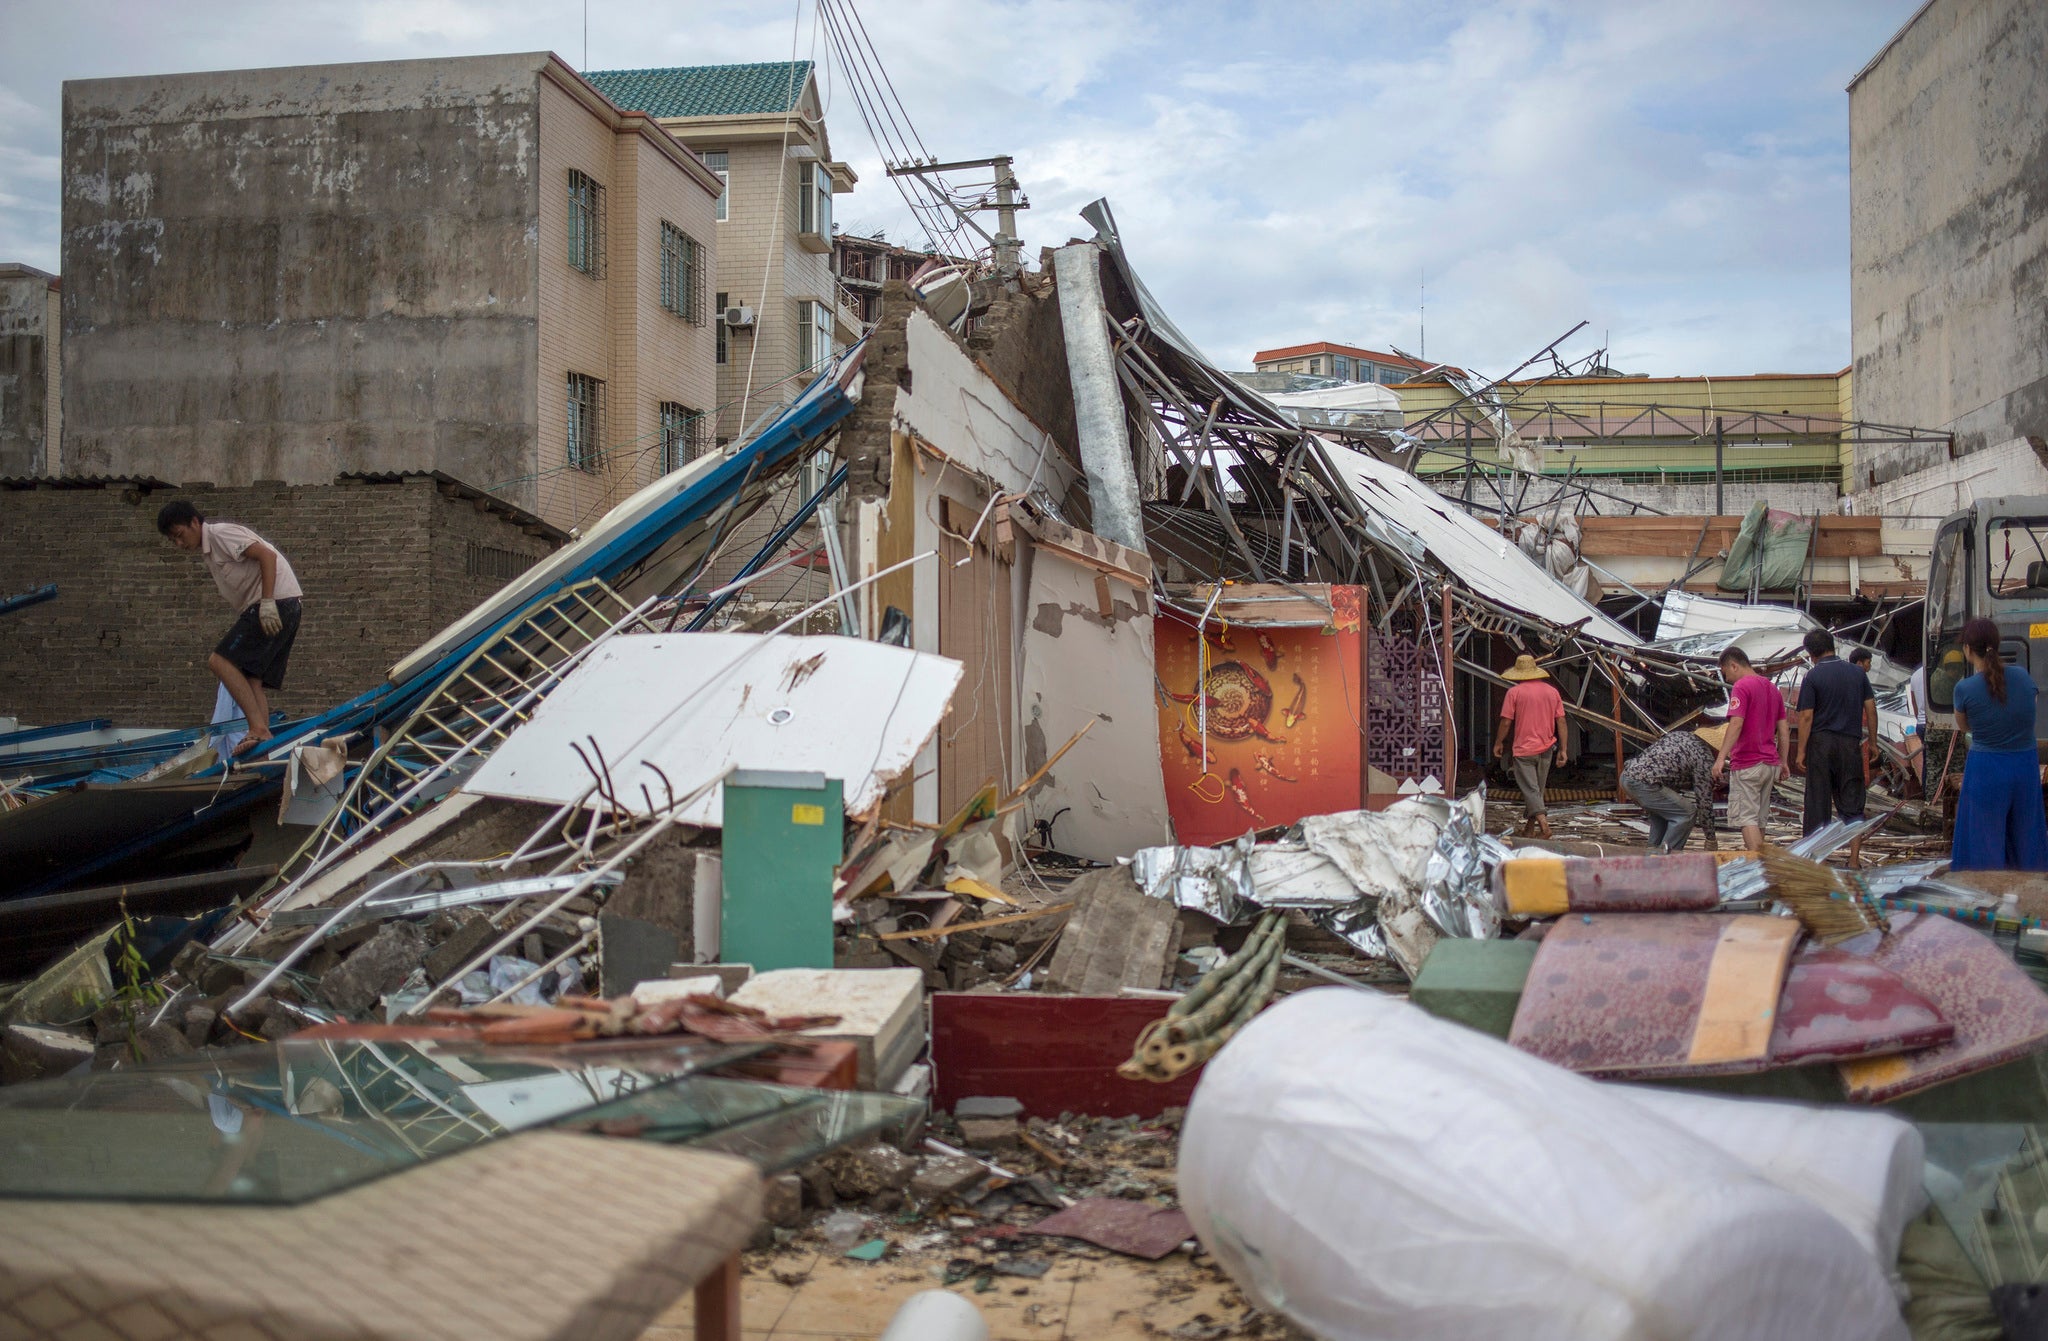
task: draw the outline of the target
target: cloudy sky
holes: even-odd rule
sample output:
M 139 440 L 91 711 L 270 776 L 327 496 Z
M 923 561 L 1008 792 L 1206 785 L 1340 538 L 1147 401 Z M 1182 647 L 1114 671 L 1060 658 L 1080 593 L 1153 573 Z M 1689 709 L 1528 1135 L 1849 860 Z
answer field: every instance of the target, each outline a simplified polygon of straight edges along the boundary
M 927 147 L 946 160 L 1010 153 L 1033 208 L 1022 218 L 1029 251 L 1088 231 L 1076 210 L 1107 195 L 1138 269 L 1181 326 L 1226 366 L 1247 366 L 1254 349 L 1315 339 L 1416 349 L 1419 287 L 1426 273 L 1428 354 L 1497 374 L 1582 319 L 1589 323 L 1567 353 L 1609 345 L 1614 366 L 1655 375 L 1835 369 L 1849 362 L 1846 83 L 1910 14 L 1917 0 L 1237 0 L 858 0 L 870 35 Z M 0 0 L 0 257 L 57 269 L 60 85 L 65 78 L 542 49 L 590 69 L 826 56 L 811 0 L 690 0 L 668 5 L 589 0 L 587 58 L 580 0 L 272 0 Z M 841 79 L 826 71 L 833 150 L 861 173 L 860 190 L 835 202 L 842 225 L 912 232 Z

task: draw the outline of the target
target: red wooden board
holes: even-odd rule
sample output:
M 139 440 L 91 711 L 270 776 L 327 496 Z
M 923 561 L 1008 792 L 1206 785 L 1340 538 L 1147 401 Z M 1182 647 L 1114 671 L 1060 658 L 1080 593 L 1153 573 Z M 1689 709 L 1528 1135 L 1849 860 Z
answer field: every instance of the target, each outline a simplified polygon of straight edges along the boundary
M 1062 1112 L 1110 1117 L 1154 1117 L 1168 1107 L 1187 1105 L 1201 1070 L 1167 1084 L 1126 1080 L 1115 1069 L 1129 1058 L 1137 1036 L 1147 1024 L 1164 1015 L 1170 1002 L 1163 999 L 1015 994 L 937 993 L 930 997 L 935 1106 L 950 1111 L 960 1099 L 975 1096 L 1012 1097 L 1023 1103 L 1026 1116 L 1055 1118 Z

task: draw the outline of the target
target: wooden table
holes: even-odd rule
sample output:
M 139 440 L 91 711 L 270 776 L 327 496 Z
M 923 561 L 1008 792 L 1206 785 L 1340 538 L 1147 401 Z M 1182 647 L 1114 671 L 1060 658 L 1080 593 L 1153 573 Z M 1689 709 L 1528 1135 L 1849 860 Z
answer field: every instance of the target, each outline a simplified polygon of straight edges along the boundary
M 591 1341 L 635 1338 L 683 1293 L 695 1287 L 699 1341 L 740 1341 L 738 1256 L 759 1221 L 759 1172 L 747 1161 L 635 1140 L 532 1131 L 491 1142 L 296 1206 L 0 1199 L 0 1335 L 30 1337 L 248 1338 L 252 1341 L 411 1341 L 416 1338 Z

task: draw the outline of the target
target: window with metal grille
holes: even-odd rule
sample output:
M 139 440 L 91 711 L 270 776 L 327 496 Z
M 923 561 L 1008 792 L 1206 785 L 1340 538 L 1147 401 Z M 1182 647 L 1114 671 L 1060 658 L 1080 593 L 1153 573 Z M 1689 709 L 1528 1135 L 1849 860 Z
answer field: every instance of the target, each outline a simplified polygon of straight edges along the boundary
M 728 200 L 730 192 L 729 151 L 710 151 L 703 154 L 703 161 L 720 179 L 721 191 L 715 203 L 715 220 L 724 221 L 728 218 Z
M 567 376 L 567 463 L 574 467 L 593 472 L 600 468 L 604 456 L 602 442 L 605 382 L 592 376 L 571 372 Z
M 604 187 L 593 178 L 577 169 L 568 171 L 568 256 L 571 266 L 594 278 L 603 278 L 605 271 L 605 255 L 604 238 L 605 214 Z
M 661 305 L 671 313 L 695 325 L 702 325 L 705 319 L 703 299 L 704 250 L 695 240 L 667 221 L 660 223 Z
M 664 473 L 673 471 L 704 454 L 708 444 L 705 416 L 679 403 L 665 402 L 659 405 L 661 429 L 661 468 Z
M 504 581 L 520 576 L 536 562 L 536 557 L 498 547 L 482 545 L 472 541 L 467 544 L 465 571 L 468 576 Z
M 726 364 L 728 360 L 728 330 L 723 318 L 729 296 L 727 292 L 717 292 L 715 304 L 717 310 L 715 328 L 716 343 L 715 354 L 715 362 L 720 365 Z

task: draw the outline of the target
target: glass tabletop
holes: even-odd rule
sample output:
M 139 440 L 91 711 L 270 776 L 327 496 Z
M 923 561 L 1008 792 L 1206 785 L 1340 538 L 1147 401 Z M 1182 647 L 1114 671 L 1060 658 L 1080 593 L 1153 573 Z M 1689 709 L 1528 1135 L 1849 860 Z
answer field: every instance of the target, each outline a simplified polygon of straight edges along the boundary
M 683 1081 L 699 1071 L 756 1055 L 766 1046 L 668 1038 L 630 1041 L 596 1047 L 488 1048 L 468 1042 L 294 1039 L 178 1061 L 0 1088 L 0 1196 L 293 1204 L 526 1128 L 543 1125 Z M 704 1114 L 745 1111 L 744 1102 L 727 1098 Z

